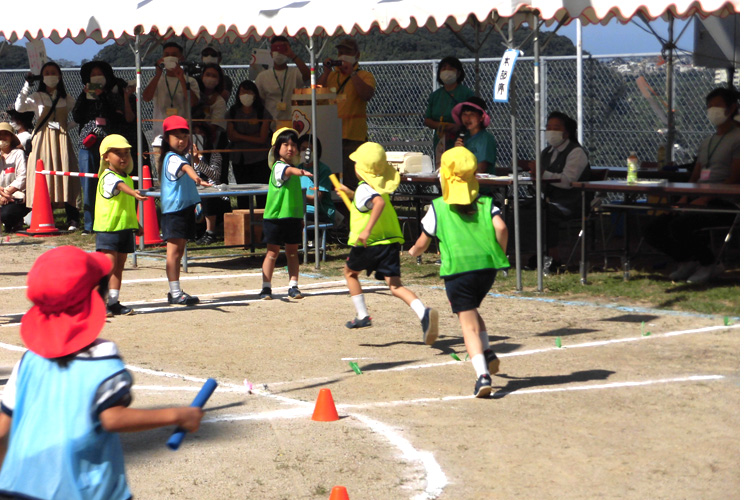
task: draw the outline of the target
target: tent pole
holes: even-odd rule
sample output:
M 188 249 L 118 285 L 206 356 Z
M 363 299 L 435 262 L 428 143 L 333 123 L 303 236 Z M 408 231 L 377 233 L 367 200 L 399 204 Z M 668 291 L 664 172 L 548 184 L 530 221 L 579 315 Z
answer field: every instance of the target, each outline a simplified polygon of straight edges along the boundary
M 318 167 L 317 132 L 317 110 L 316 77 L 316 58 L 313 35 L 309 32 L 309 41 L 311 82 L 311 126 L 313 143 L 312 146 L 313 168 L 313 175 L 314 185 L 317 186 L 316 181 L 318 177 Z M 320 269 L 319 232 L 319 213 L 318 192 L 316 189 L 314 199 L 314 239 L 315 261 L 315 269 Z
M 513 202 L 514 236 L 515 259 L 516 279 L 516 291 L 522 291 L 522 272 L 520 234 L 519 201 L 519 186 L 517 156 L 516 113 L 515 98 L 509 99 L 510 113 L 511 142 L 513 185 Z M 514 35 L 514 24 L 512 19 L 509 19 L 508 30 L 508 47 L 513 49 Z
M 582 25 L 580 19 L 576 19 L 576 37 L 577 41 L 576 46 L 577 59 L 576 63 L 577 65 L 577 112 L 578 134 L 578 139 L 581 145 L 583 142 L 583 89 L 582 85 L 583 81 L 583 54 L 582 31 Z
M 542 210 L 542 187 L 541 183 L 542 175 L 540 129 L 541 131 L 541 102 L 540 55 L 539 20 L 538 13 L 536 10 L 533 17 L 534 30 L 533 34 L 534 38 L 534 95 L 535 105 L 534 109 L 535 143 L 536 183 L 536 240 L 537 266 L 536 270 L 537 280 L 537 291 L 543 292 L 543 236 L 542 227 L 543 223 Z
M 668 131 L 667 135 L 666 164 L 672 164 L 674 160 L 673 150 L 675 141 L 675 118 L 673 112 L 674 108 L 673 83 L 674 72 L 673 63 L 674 33 L 674 18 L 670 12 L 670 18 L 668 28 L 668 41 L 666 45 L 667 51 L 666 80 L 667 102 L 667 125 Z

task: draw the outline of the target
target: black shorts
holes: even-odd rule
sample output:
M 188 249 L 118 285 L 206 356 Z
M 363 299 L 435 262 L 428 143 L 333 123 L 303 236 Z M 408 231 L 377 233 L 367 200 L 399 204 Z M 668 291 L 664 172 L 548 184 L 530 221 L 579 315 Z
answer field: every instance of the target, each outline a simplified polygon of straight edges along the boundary
M 468 272 L 445 278 L 445 283 L 446 293 L 451 305 L 452 312 L 455 313 L 476 309 L 480 306 L 482 301 L 490 290 L 496 278 L 497 270 L 493 269 L 485 269 L 476 271 Z
M 95 232 L 96 251 L 106 250 L 121 253 L 133 253 L 135 249 L 135 230 L 131 229 L 127 230 L 124 230 L 112 232 Z
M 400 268 L 400 243 L 392 243 L 394 244 L 376 245 L 365 247 L 360 247 L 356 246 L 352 248 L 346 262 L 347 267 L 351 270 L 356 272 L 367 271 L 368 277 L 374 270 L 375 274 L 375 279 L 382 280 L 387 277 L 400 277 L 401 273 Z
M 196 230 L 195 211 L 195 204 L 186 208 L 176 212 L 162 214 L 161 231 L 163 240 L 176 239 L 185 239 L 189 240 L 194 239 Z
M 264 244 L 281 245 L 285 244 L 298 245 L 302 243 L 303 219 L 290 218 L 286 219 L 263 219 Z

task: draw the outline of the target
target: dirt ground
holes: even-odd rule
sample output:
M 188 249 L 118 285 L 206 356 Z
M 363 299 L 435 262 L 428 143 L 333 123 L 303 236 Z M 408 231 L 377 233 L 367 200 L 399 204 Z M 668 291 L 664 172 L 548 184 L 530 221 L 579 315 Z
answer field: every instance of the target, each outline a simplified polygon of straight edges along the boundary
M 502 363 L 491 400 L 476 400 L 471 396 L 476 377 L 469 361 L 456 361 L 451 354 L 466 358 L 457 318 L 451 314 L 442 287 L 412 287 L 426 304 L 441 311 L 441 335 L 434 347 L 424 346 L 416 315 L 376 281 L 365 282 L 373 328 L 351 332 L 342 325 L 355 314 L 342 280 L 317 274 L 300 277 L 306 299 L 290 302 L 286 297 L 287 273 L 279 269 L 274 279 L 275 301 L 259 301 L 260 275 L 258 258 L 236 262 L 199 261 L 182 278 L 184 290 L 203 299 L 197 308 L 167 306 L 164 260 L 140 257 L 137 269 L 128 262 L 120 300 L 136 309 L 137 315 L 110 319 L 101 336 L 116 342 L 135 377 L 135 406 L 145 408 L 189 404 L 205 379 L 213 376 L 221 384 L 208 403 L 203 426 L 174 453 L 164 446 L 171 429 L 123 435 L 130 487 L 139 499 L 327 499 L 334 484 L 346 486 L 351 499 L 611 499 L 739 499 L 739 449 L 740 393 L 739 324 L 726 326 L 722 318 L 603 304 L 576 304 L 557 300 L 488 296 L 480 309 Z M 55 240 L 35 240 L 31 243 L 3 245 L 0 290 L 0 377 L 3 383 L 21 354 L 18 321 L 27 308 L 24 278 L 34 260 Z M 330 388 L 342 419 L 335 422 L 315 422 L 310 419 L 319 388 Z M 358 362 L 363 374 L 355 375 L 348 361 Z M 255 387 L 249 395 L 244 379 Z

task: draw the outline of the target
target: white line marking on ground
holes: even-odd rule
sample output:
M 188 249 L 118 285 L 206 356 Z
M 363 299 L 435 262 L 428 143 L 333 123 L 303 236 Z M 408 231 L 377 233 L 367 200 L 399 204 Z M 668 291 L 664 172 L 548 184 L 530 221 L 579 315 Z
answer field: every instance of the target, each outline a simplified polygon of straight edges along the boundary
M 262 275 L 259 271 L 255 273 L 248 273 L 224 275 L 218 275 L 180 276 L 181 281 L 206 280 L 240 278 L 249 277 L 258 277 Z M 161 277 L 159 278 L 127 279 L 122 281 L 123 284 L 158 282 L 167 282 L 167 277 Z M 0 287 L 0 291 L 11 290 L 17 290 L 26 289 L 26 286 L 11 286 L 9 287 Z

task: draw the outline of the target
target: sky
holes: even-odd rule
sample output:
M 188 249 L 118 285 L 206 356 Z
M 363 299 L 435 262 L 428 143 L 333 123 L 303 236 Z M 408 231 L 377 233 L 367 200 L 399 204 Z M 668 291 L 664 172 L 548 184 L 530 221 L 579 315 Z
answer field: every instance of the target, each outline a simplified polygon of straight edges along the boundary
M 632 23 L 623 25 L 614 20 L 605 26 L 584 26 L 582 36 L 584 50 L 594 55 L 637 53 L 660 53 L 661 47 L 657 39 Z M 63 41 L 59 46 L 45 40 L 47 55 L 53 59 L 65 59 L 78 63 L 83 59 L 91 59 L 103 46 L 91 41 L 78 45 L 70 41 Z M 690 24 L 679 42 L 679 47 L 686 50 L 693 50 L 693 23 Z M 558 33 L 569 38 L 576 43 L 576 23 L 574 22 L 569 26 L 561 28 Z M 667 33 L 667 23 L 662 20 L 657 20 L 651 24 L 658 34 L 665 37 Z M 684 21 L 674 20 L 676 37 L 685 24 Z M 18 44 L 24 44 L 22 39 Z

